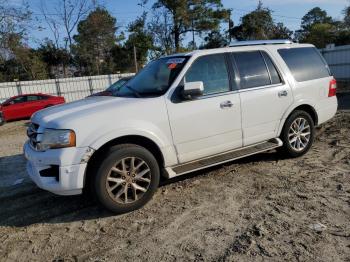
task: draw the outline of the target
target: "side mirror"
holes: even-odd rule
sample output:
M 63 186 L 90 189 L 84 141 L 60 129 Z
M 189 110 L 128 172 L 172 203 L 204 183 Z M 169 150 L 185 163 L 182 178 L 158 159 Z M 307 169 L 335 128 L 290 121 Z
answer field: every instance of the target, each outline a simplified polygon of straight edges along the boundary
M 195 82 L 188 82 L 184 84 L 183 95 L 184 97 L 189 98 L 197 97 L 203 95 L 204 89 L 204 85 L 202 81 L 197 81 Z

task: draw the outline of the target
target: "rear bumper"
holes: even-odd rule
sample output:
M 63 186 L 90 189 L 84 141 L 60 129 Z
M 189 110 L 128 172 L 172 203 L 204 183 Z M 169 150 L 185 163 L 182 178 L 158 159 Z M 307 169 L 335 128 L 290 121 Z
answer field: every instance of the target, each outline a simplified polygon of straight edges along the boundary
M 24 146 L 24 155 L 27 160 L 26 169 L 29 176 L 37 186 L 43 189 L 59 195 L 72 195 L 81 194 L 84 184 L 84 180 L 86 168 L 87 167 L 86 154 L 88 148 L 73 148 L 49 150 L 45 152 L 39 152 L 32 149 L 28 142 Z M 39 172 L 52 168 L 52 166 L 58 166 L 58 176 L 44 176 Z M 70 158 L 70 162 L 66 160 Z

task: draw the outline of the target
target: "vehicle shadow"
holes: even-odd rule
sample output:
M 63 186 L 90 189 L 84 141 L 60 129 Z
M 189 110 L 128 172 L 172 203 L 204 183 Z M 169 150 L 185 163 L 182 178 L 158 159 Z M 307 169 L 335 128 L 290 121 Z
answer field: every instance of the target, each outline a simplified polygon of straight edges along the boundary
M 30 181 L 25 172 L 25 161 L 23 155 L 13 155 L 15 156 L 4 157 L 0 158 L 0 179 L 8 180 L 11 175 L 16 175 L 16 179 L 22 178 L 23 181 L 19 184 L 11 183 L 7 180 L 7 186 L 0 186 L 0 226 L 23 227 L 38 223 L 44 223 L 55 224 L 93 219 L 107 217 L 115 215 L 98 206 L 92 197 L 86 195 L 74 196 L 58 196 L 46 191 L 40 189 Z M 273 153 L 264 153 L 221 165 L 194 172 L 175 178 L 167 180 L 161 179 L 160 187 L 174 183 L 205 175 L 209 173 L 231 165 L 236 164 L 252 163 L 263 161 L 276 161 L 281 158 L 277 154 Z

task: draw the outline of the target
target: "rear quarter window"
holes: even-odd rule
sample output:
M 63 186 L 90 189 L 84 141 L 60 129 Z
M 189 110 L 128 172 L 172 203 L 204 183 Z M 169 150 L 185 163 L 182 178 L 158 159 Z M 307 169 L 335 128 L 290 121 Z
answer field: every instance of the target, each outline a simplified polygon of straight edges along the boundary
M 318 52 L 316 48 L 310 47 L 303 48 L 279 49 L 278 52 L 287 65 L 297 82 L 302 82 L 321 78 L 330 77 L 330 72 L 328 66 L 322 58 L 320 53 Z

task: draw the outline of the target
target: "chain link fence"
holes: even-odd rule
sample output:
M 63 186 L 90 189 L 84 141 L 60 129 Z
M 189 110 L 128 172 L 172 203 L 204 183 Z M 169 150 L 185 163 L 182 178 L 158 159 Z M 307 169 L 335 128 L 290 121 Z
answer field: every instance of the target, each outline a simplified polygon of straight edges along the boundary
M 121 78 L 133 75 L 133 73 L 128 73 L 124 74 L 102 75 L 69 78 L 51 79 L 46 80 L 24 81 L 20 81 L 0 83 L 0 103 L 13 96 L 24 94 L 41 93 L 62 96 L 66 99 L 67 102 L 74 101 L 104 90 L 109 86 Z

